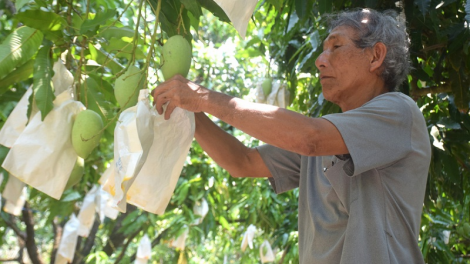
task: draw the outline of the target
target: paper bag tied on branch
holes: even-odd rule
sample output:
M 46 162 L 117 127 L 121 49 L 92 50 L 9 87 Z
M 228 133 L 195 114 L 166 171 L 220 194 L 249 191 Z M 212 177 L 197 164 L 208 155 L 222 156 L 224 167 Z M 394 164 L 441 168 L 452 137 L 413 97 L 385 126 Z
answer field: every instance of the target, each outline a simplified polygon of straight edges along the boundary
M 115 166 L 114 179 L 109 179 L 107 183 L 112 184 L 108 189 L 113 197 L 121 213 L 126 211 L 127 198 L 126 194 L 133 183 L 145 162 L 154 138 L 152 127 L 154 126 L 154 120 L 155 110 L 150 104 L 148 98 L 149 91 L 146 88 L 140 91 L 138 104 L 127 109 L 121 113 L 118 123 L 115 128 L 114 153 Z
M 128 202 L 149 212 L 157 214 L 163 214 L 172 196 L 183 167 L 194 136 L 195 126 L 194 113 L 176 107 L 168 120 L 164 120 L 164 115 L 155 114 L 153 137 L 153 141 L 147 158 L 140 172 L 136 178 L 128 192 Z
M 27 188 L 25 184 L 10 174 L 4 189 L 2 193 L 2 197 L 6 200 L 3 210 L 8 213 L 16 216 L 20 216 L 25 203 L 27 198 Z
M 56 199 L 60 199 L 75 163 L 77 159 L 77 155 L 72 145 L 71 138 L 71 133 L 74 117 L 76 114 L 84 109 L 83 103 L 73 100 L 71 94 L 71 88 L 60 94 L 54 101 L 54 107 L 42 122 L 39 111 L 32 119 L 20 135 L 11 148 L 2 165 L 11 174 L 32 187 Z

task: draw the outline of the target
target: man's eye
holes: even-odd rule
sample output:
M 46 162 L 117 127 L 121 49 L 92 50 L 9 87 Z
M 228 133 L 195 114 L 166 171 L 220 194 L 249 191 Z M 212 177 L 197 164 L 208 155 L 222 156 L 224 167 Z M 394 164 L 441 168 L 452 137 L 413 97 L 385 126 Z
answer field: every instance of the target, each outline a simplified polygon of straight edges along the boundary
M 333 45 L 334 49 L 336 49 L 342 46 L 338 45 L 334 45 L 334 47 Z

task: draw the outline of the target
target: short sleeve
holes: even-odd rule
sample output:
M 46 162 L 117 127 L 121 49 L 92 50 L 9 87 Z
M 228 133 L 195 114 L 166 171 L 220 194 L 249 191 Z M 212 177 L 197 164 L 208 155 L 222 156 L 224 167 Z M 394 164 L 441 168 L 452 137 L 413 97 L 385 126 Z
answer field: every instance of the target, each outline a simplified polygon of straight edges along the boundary
M 271 173 L 273 177 L 269 179 L 272 186 L 274 190 L 277 194 L 285 192 L 295 188 L 299 187 L 301 158 L 301 155 L 288 151 L 281 149 L 271 145 L 266 144 L 258 147 L 257 149 L 266 165 Z
M 377 97 L 358 108 L 342 113 L 323 116 L 323 118 L 334 124 L 342 136 L 354 164 L 354 171 L 353 176 L 375 168 L 379 168 L 388 166 L 405 157 L 411 150 L 411 134 L 412 118 L 410 106 L 406 101 L 405 95 L 401 95 L 398 93 L 388 93 Z

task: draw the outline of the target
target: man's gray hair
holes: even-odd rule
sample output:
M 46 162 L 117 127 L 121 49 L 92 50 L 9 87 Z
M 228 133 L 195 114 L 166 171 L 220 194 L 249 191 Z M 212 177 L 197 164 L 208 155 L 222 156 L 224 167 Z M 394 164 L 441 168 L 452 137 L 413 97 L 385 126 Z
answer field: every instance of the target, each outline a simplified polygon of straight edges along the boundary
M 336 27 L 341 26 L 348 26 L 356 30 L 358 35 L 357 39 L 353 40 L 358 48 L 372 48 L 376 43 L 381 42 L 387 47 L 387 53 L 383 63 L 381 76 L 384 80 L 385 84 L 389 91 L 394 91 L 406 79 L 411 67 L 409 57 L 409 40 L 404 21 L 398 15 L 394 10 L 388 10 L 382 13 L 369 9 L 362 9 L 360 10 L 343 12 L 329 16 L 329 27 L 330 31 Z

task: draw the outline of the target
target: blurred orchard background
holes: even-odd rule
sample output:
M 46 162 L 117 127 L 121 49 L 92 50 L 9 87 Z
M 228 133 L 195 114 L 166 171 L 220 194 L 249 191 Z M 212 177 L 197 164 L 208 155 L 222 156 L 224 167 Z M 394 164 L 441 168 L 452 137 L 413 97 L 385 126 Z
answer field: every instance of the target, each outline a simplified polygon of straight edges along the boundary
M 470 63 L 470 2 L 461 0 L 260 0 L 249 22 L 246 37 L 242 39 L 222 9 L 212 0 L 0 0 L 0 45 L 18 45 L 23 47 L 19 56 L 12 58 L 0 53 L 0 128 L 35 79 L 42 79 L 45 84 L 35 88 L 33 100 L 39 105 L 52 105 L 51 72 L 53 63 L 62 57 L 66 67 L 73 75 L 78 97 L 87 108 L 98 112 L 107 128 L 99 145 L 85 161 L 85 172 L 79 183 L 66 190 L 60 201 L 31 188 L 27 188 L 27 200 L 19 216 L 0 211 L 0 263 L 53 263 L 64 226 L 73 213 L 77 214 L 85 196 L 113 160 L 113 130 L 121 110 L 113 95 L 115 79 L 133 64 L 146 74 L 146 87 L 151 90 L 164 80 L 160 72 L 162 44 L 175 33 L 184 36 L 193 46 L 193 58 L 188 78 L 209 88 L 255 102 L 255 86 L 268 75 L 286 83 L 292 97 L 287 108 L 315 118 L 341 109 L 323 99 L 314 62 L 322 50 L 322 39 L 327 35 L 324 14 L 359 7 L 368 7 L 380 10 L 393 9 L 407 21 L 411 45 L 411 59 L 414 69 L 399 89 L 414 99 L 425 117 L 433 150 L 423 214 L 419 244 L 427 263 L 470 263 L 470 148 L 469 81 Z M 266 179 L 235 179 L 211 160 L 197 143 L 193 142 L 173 196 L 164 214 L 160 215 L 151 214 L 129 205 L 126 213 L 120 213 L 115 220 L 106 218 L 101 222 L 97 216 L 89 235 L 78 239 L 73 263 L 134 263 L 139 242 L 145 234 L 151 239 L 152 251 L 149 263 L 261 263 L 259 249 L 264 239 L 269 242 L 275 254 L 275 263 L 298 263 L 297 203 L 298 191 L 294 190 L 280 195 L 275 195 Z M 214 118 L 217 124 L 249 146 L 258 146 L 261 142 Z M 200 223 L 193 224 L 197 217 L 192 208 L 203 200 L 207 201 L 209 211 Z M 256 227 L 252 248 L 241 249 L 243 236 L 250 224 Z M 23 26 L 35 34 L 36 38 L 20 37 L 13 41 L 10 36 Z M 170 241 L 187 232 L 185 248 L 172 248 Z M 10 149 L 0 146 L 0 163 Z M 0 168 L 5 176 L 0 191 L 4 190 L 9 174 Z M 49 108 L 43 107 L 40 114 L 47 115 Z

